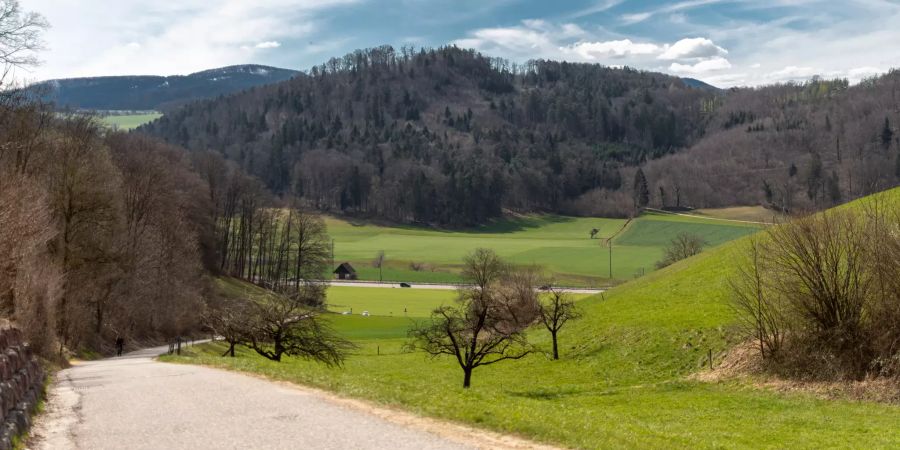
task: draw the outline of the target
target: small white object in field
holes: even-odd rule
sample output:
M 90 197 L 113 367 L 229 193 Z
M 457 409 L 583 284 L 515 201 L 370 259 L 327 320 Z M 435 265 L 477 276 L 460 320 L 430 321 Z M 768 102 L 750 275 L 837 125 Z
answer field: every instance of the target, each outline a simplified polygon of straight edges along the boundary
M 364 316 L 368 317 L 370 315 L 368 311 L 363 311 L 362 314 L 362 316 Z

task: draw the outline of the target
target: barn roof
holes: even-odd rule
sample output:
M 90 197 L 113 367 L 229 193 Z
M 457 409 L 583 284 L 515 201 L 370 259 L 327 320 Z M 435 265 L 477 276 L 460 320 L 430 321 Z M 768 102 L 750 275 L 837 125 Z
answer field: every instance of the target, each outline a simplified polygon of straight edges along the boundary
M 357 272 L 355 270 L 349 262 L 343 262 L 335 269 L 333 273 L 342 273 L 340 272 L 354 274 Z

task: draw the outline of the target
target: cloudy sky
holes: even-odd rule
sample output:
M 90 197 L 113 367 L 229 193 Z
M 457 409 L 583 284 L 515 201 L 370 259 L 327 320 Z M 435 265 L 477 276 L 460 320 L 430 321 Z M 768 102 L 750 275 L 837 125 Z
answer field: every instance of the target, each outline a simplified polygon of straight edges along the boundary
M 630 0 L 165 0 L 21 0 L 23 9 L 42 13 L 53 27 L 45 33 L 46 50 L 40 54 L 42 66 L 17 75 L 31 81 L 53 78 L 131 74 L 182 74 L 231 64 L 256 63 L 303 70 L 354 49 L 382 45 L 438 46 L 451 43 L 517 61 L 539 58 L 629 66 L 697 78 L 722 87 L 763 84 L 806 79 L 814 75 L 848 78 L 853 81 L 900 66 L 900 0 L 689 0 L 670 2 Z

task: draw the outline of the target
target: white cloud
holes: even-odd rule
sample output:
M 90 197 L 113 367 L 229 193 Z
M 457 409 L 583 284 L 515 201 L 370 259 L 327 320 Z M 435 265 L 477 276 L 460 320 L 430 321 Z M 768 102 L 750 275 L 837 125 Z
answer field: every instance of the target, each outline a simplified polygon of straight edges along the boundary
M 770 72 L 764 75 L 765 78 L 771 82 L 799 81 L 811 78 L 811 77 L 820 73 L 820 72 L 811 67 L 800 67 L 792 65 L 775 71 Z
M 710 39 L 704 38 L 686 38 L 678 41 L 674 44 L 668 47 L 659 57 L 659 59 L 666 60 L 695 60 L 700 59 L 722 57 L 728 54 L 727 50 L 713 43 Z
M 631 25 L 645 21 L 656 15 L 676 12 L 713 4 L 721 2 L 725 0 L 689 0 L 663 6 L 657 9 L 638 13 L 623 14 L 620 19 L 627 25 Z
M 636 43 L 628 39 L 622 40 L 603 41 L 593 42 L 582 42 L 559 48 L 565 54 L 571 54 L 578 55 L 582 60 L 591 61 L 600 61 L 611 58 L 622 58 L 641 55 L 650 55 L 658 53 L 661 48 L 657 45 L 650 43 Z
M 51 25 L 45 36 L 48 49 L 40 55 L 46 63 L 27 76 L 31 79 L 122 74 L 182 74 L 226 65 L 259 62 L 259 58 L 282 45 L 286 39 L 302 39 L 323 28 L 324 13 L 331 9 L 357 3 L 365 0 L 269 0 L 265 2 L 248 2 L 244 0 L 222 0 L 214 3 L 204 0 L 181 0 L 177 2 L 158 2 L 83 0 L 77 1 L 31 0 L 25 8 L 45 15 Z
M 710 72 L 719 71 L 732 68 L 732 66 L 727 59 L 720 57 L 710 59 L 701 61 L 694 64 L 687 64 L 673 63 L 669 66 L 669 70 L 676 73 L 696 75 L 709 73 Z

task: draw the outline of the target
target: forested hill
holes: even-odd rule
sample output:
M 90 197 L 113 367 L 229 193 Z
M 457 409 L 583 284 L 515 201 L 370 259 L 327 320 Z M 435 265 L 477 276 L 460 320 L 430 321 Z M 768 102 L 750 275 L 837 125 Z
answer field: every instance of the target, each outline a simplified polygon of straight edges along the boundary
M 293 70 L 257 65 L 238 65 L 202 71 L 188 75 L 164 76 L 114 76 L 62 79 L 43 82 L 40 85 L 47 90 L 46 98 L 61 107 L 96 110 L 161 110 L 197 99 L 210 98 L 225 94 L 229 94 L 256 86 L 287 80 L 299 73 Z
M 723 91 L 662 74 L 584 64 L 544 61 L 518 65 L 453 47 L 419 51 L 381 47 L 345 55 L 313 69 L 308 75 L 217 99 L 191 103 L 142 129 L 193 150 L 216 150 L 262 180 L 274 193 L 293 194 L 319 210 L 378 216 L 394 220 L 456 225 L 481 223 L 507 209 L 519 211 L 551 211 L 578 214 L 628 215 L 641 206 L 715 206 L 765 202 L 782 209 L 820 207 L 895 183 L 897 100 L 889 95 L 898 78 L 896 72 L 851 88 L 845 80 Z M 845 139 L 840 133 L 850 133 L 838 156 L 834 156 L 835 140 Z
M 503 207 L 521 210 L 558 210 L 564 204 L 595 188 L 618 190 L 624 185 L 620 167 L 669 153 L 692 143 L 701 134 L 706 121 L 701 104 L 713 95 L 705 90 L 687 87 L 680 79 L 660 74 L 591 65 L 541 62 L 519 67 L 453 47 L 416 52 L 383 47 L 354 53 L 313 69 L 308 76 L 222 98 L 191 104 L 142 129 L 193 149 L 216 149 L 262 179 L 275 192 L 296 194 L 320 209 L 373 214 L 397 220 L 450 224 L 475 224 L 500 214 Z

